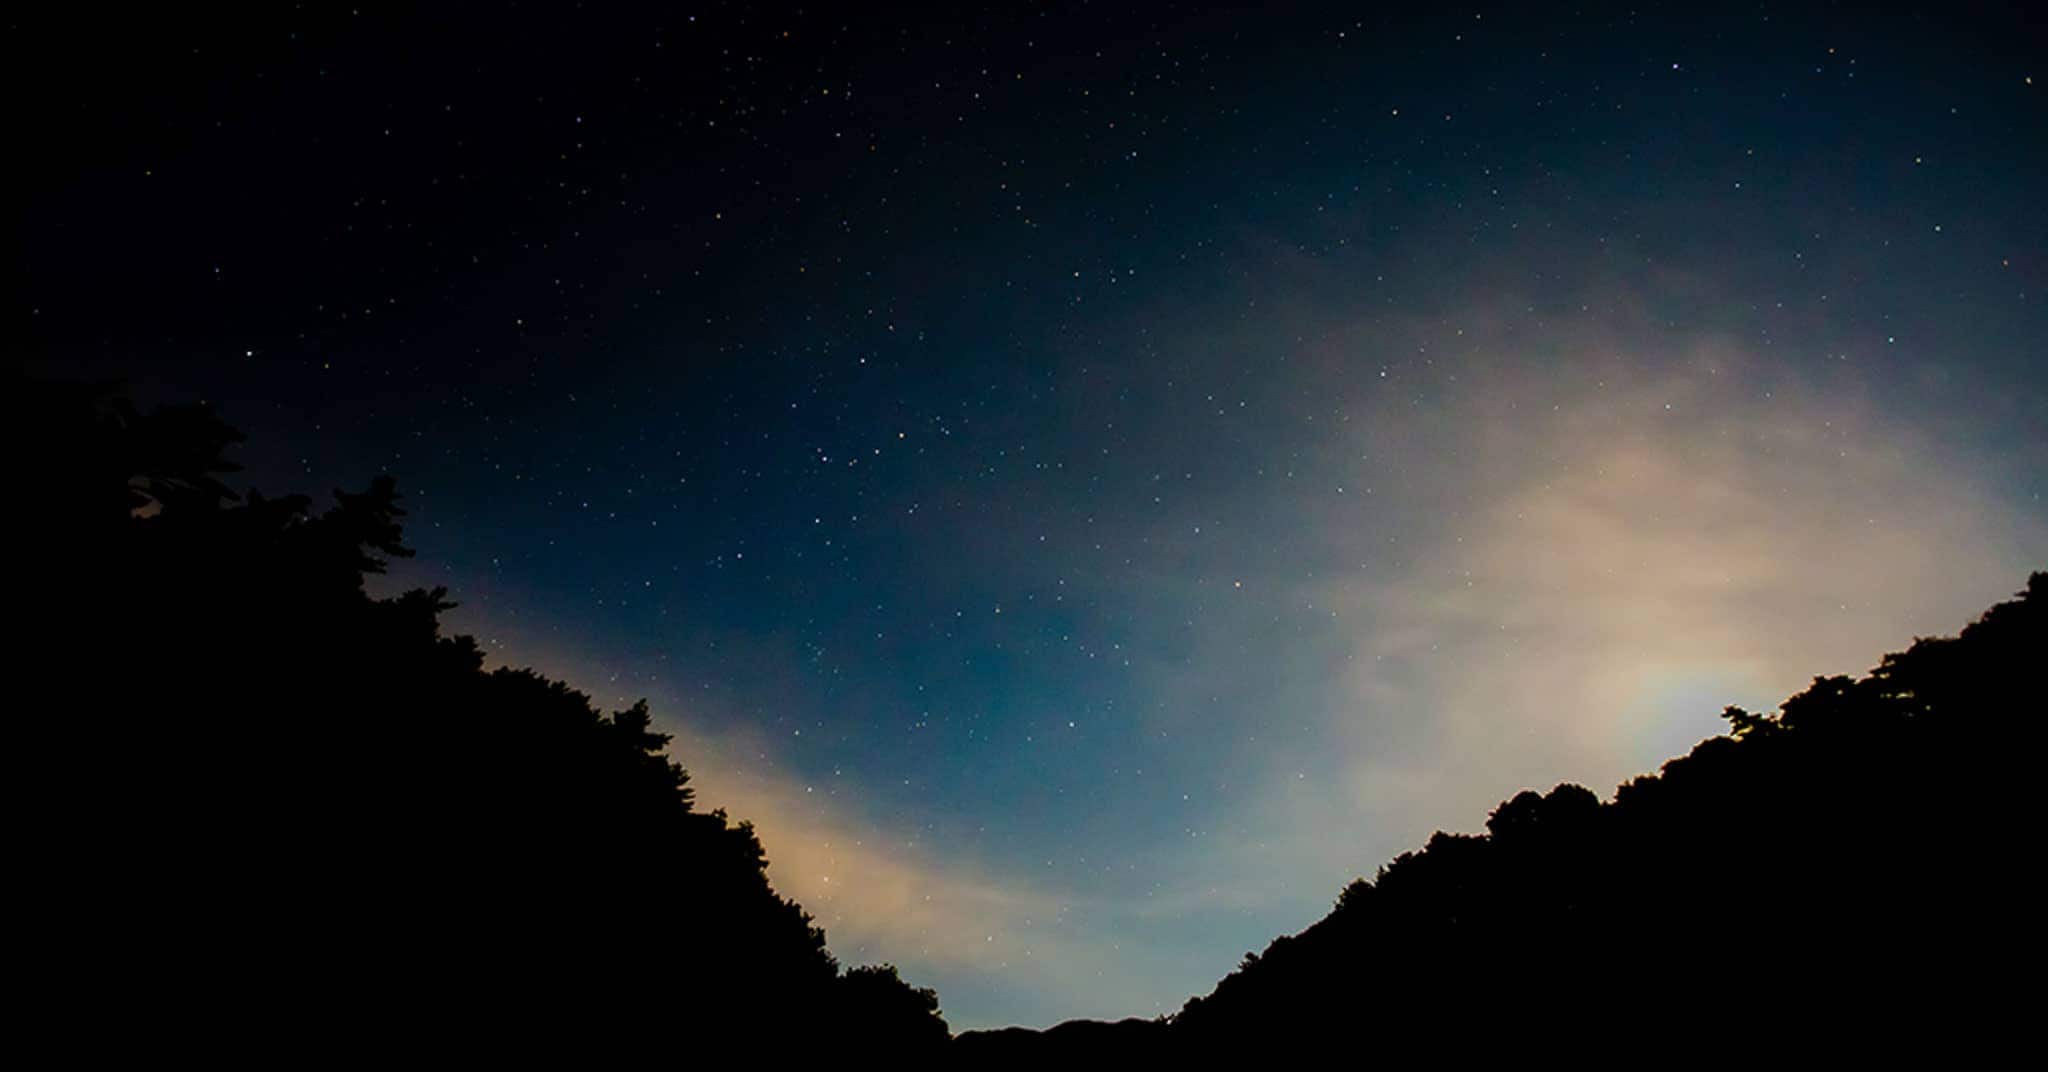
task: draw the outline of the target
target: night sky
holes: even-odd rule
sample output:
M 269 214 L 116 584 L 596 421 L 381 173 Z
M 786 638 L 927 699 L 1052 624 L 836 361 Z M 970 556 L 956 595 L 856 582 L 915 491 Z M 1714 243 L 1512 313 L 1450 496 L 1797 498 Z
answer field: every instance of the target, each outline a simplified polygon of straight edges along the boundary
M 18 361 L 40 373 L 121 379 L 144 402 L 204 399 L 246 433 L 244 485 L 319 493 L 395 474 L 417 551 L 390 585 L 445 584 L 493 658 L 565 678 L 613 707 L 647 696 L 707 805 L 757 822 L 778 888 L 815 912 L 843 962 L 891 961 L 938 993 L 953 1028 L 1170 1012 L 1269 940 L 1319 918 L 1345 883 L 1442 828 L 1470 831 L 1515 790 L 1577 780 L 1601 793 L 1717 731 L 1725 703 L 1768 709 L 1815 674 L 1859 672 L 1918 635 L 1952 631 L 2048 562 L 2048 76 L 2041 14 L 1936 4 L 1916 17 L 1752 5 L 1719 16 L 1461 9 L 1392 18 L 1333 9 L 1143 10 L 1116 4 L 908 14 L 712 5 L 637 13 L 528 5 L 431 13 L 367 4 L 9 26 L 17 78 L 17 259 L 7 316 Z

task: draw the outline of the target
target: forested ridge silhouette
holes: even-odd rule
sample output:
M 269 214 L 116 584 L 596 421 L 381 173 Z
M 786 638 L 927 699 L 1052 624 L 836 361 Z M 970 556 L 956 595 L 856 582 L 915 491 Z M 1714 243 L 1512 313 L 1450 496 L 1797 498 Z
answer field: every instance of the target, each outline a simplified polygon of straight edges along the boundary
M 1729 731 L 1619 787 L 1609 801 L 1576 784 L 1519 793 L 1492 811 L 1483 834 L 1440 833 L 1343 890 L 1330 914 L 1299 934 L 1278 938 L 1172 1017 L 1031 1031 L 965 1032 L 954 1045 L 991 1056 L 1046 1058 L 1090 1052 L 1201 1055 L 1327 1045 L 1374 1056 L 1442 1059 L 1621 1054 L 1662 1063 L 1735 1053 L 1763 1062 L 1933 1052 L 1948 1060 L 1998 1058 L 2015 1043 L 2030 1049 L 2041 941 L 2037 825 L 2042 694 L 2037 673 L 2048 652 L 2048 573 L 2035 572 L 2015 599 L 1993 606 L 1955 637 L 1919 639 L 1860 678 L 1822 677 L 1767 715 L 1726 707 Z
M 319 509 L 305 496 L 236 495 L 224 451 L 241 436 L 201 405 L 142 410 L 102 387 L 16 380 L 14 426 L 36 459 L 28 474 L 36 559 L 26 564 L 17 620 L 36 689 L 21 715 L 30 730 L 30 879 L 40 999 L 84 1044 L 285 1055 L 451 1044 L 470 1056 L 562 1046 L 584 1054 L 675 1054 L 688 1038 L 716 1053 L 775 1055 L 882 1047 L 911 1055 L 949 1039 L 932 991 L 908 986 L 889 965 L 842 971 L 809 915 L 769 887 L 763 848 L 748 824 L 694 808 L 687 772 L 669 757 L 644 703 L 604 715 L 582 693 L 530 670 L 488 670 L 473 638 L 442 634 L 443 589 L 373 599 L 364 579 L 402 555 L 399 496 L 388 477 Z
M 1773 1055 L 1931 1043 L 1966 1055 L 2027 1024 L 2040 941 L 2032 861 L 2048 572 L 1950 638 L 1920 639 L 1861 678 L 1823 677 L 1767 715 L 1727 708 L 1728 732 L 1601 798 L 1576 784 L 1514 795 L 1473 835 L 1442 833 L 1343 890 L 1328 917 L 1264 949 L 1170 1018 L 949 1035 L 932 991 L 909 986 L 888 966 L 842 971 L 810 917 L 767 884 L 764 849 L 748 824 L 698 809 L 644 704 L 604 715 L 583 694 L 531 671 L 487 670 L 474 639 L 441 633 L 442 589 L 373 599 L 364 581 L 405 550 L 395 485 L 385 477 L 318 510 L 309 498 L 231 491 L 233 430 L 202 406 L 139 410 L 105 388 L 16 380 L 14 426 L 31 453 L 16 622 L 28 694 L 18 701 L 16 771 L 28 867 L 17 881 L 36 1009 L 83 1052 L 204 1050 L 224 1056 L 559 1053 L 756 1060 L 835 1052 L 990 1063 L 1066 1056 L 1143 1060 L 1334 1045 L 1379 1058 L 1735 1046 Z

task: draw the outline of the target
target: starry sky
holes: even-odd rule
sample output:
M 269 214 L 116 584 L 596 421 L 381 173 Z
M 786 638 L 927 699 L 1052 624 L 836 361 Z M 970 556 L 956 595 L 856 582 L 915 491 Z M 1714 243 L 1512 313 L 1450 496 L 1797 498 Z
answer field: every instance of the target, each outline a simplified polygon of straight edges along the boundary
M 8 16 L 20 86 L 11 335 L 18 362 L 41 373 L 124 379 L 143 401 L 205 399 L 247 433 L 245 482 L 276 493 L 399 478 L 418 557 L 389 580 L 447 586 L 494 659 L 564 677 L 614 707 L 647 696 L 707 804 L 757 822 L 777 886 L 816 914 L 844 962 L 891 961 L 939 995 L 955 1029 L 1166 1013 L 1433 829 L 1471 830 L 1515 790 L 1577 780 L 1603 793 L 1717 730 L 1724 703 L 1767 709 L 1814 674 L 1859 672 L 1915 636 L 1950 631 L 2048 564 L 2048 71 L 2038 13 L 1950 4 L 1879 17 L 1844 6 L 1732 5 L 1717 15 L 1526 5 L 1383 15 L 1334 6 L 1027 5 L 905 13 L 750 5 L 461 8 L 306 3 L 231 14 Z

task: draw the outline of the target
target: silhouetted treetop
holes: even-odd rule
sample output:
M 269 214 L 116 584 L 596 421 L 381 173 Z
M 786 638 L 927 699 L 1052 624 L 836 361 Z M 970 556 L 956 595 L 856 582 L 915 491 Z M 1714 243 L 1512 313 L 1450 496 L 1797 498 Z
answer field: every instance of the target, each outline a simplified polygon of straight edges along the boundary
M 1772 1030 L 1811 1043 L 1849 1030 L 1861 1046 L 1932 1042 L 1966 1053 L 1965 1025 L 2003 1017 L 2022 1023 L 1994 950 L 2040 950 L 2040 932 L 2023 885 L 2031 772 L 2037 764 L 2042 693 L 2034 667 L 2048 647 L 2048 573 L 2034 573 L 2016 599 L 1993 607 L 1956 637 L 1920 639 L 1861 678 L 1821 677 L 1767 715 L 1728 707 L 1729 732 L 1620 787 L 1611 803 L 1574 784 L 1516 794 L 1492 812 L 1481 835 L 1440 833 L 1344 890 L 1330 915 L 1298 935 L 1278 939 L 1173 1018 L 1174 1047 L 1237 1046 L 1282 1030 L 1295 1038 L 1367 1035 L 1380 1053 L 1434 1051 L 1434 1033 L 1485 1022 L 1488 1037 L 1465 1039 L 1466 1052 L 1490 1052 L 1518 1041 L 1524 1052 L 1668 1044 L 1717 1010 L 1765 1000 L 1792 1017 Z
M 675 1037 L 755 1038 L 786 1054 L 874 1044 L 912 1053 L 947 1039 L 934 994 L 904 984 L 891 966 L 842 974 L 811 917 L 768 885 L 766 853 L 749 824 L 694 810 L 692 788 L 644 702 L 606 714 L 584 694 L 530 670 L 488 669 L 473 639 L 443 634 L 444 588 L 372 599 L 364 577 L 407 555 L 397 483 L 385 476 L 320 508 L 308 497 L 230 491 L 225 451 L 242 438 L 203 406 L 139 410 L 106 389 L 18 381 L 16 426 L 44 450 L 28 481 L 56 539 L 27 586 L 28 656 L 41 684 L 29 749 L 41 766 L 32 850 L 43 858 L 36 898 L 68 943 L 62 977 L 45 981 L 89 1010 L 122 1010 L 136 1032 L 218 1032 L 237 1053 L 330 1038 L 359 1053 L 421 1038 L 465 1041 L 471 1055 L 517 1042 L 576 1046 L 578 1053 L 672 1052 Z
M 444 588 L 373 598 L 364 579 L 407 554 L 397 484 L 386 476 L 326 502 L 228 488 L 237 434 L 203 406 L 139 410 L 104 388 L 16 381 L 15 426 L 34 453 L 22 476 L 38 560 L 22 563 L 16 634 L 30 687 L 14 716 L 23 780 L 31 982 L 71 1036 L 153 1048 L 194 1038 L 229 1056 L 412 1052 L 612 1060 L 654 1055 L 933 1055 L 948 1036 L 934 993 L 905 984 L 891 965 L 842 971 L 812 918 L 768 884 L 766 852 L 749 824 L 696 808 L 689 780 L 644 702 L 606 713 L 582 693 L 528 669 L 490 669 L 473 638 L 443 633 Z M 1872 1050 L 1938 1041 L 1949 1060 L 1979 1058 L 2032 1012 L 2021 979 L 2042 951 L 2030 847 L 2039 768 L 2048 573 L 1953 636 L 1919 639 L 1860 677 L 1822 676 L 1768 714 L 1727 707 L 1728 730 L 1601 798 L 1576 784 L 1512 794 L 1475 834 L 1440 833 L 1343 889 L 1327 917 L 1255 954 L 1171 1019 L 967 1034 L 950 1051 L 983 1063 L 1071 1056 L 1204 1060 L 1316 1044 L 1381 1058 L 1521 1057 L 1619 1047 L 1666 1057 L 1712 1044 L 1782 1058 L 1781 1040 Z

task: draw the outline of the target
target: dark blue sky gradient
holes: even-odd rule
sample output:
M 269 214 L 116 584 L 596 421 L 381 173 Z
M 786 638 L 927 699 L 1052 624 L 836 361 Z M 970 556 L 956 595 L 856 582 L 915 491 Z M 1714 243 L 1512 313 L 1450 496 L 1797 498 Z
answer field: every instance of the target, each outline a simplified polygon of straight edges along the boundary
M 1020 898 L 901 928 L 901 906 L 777 873 L 826 923 L 843 958 L 892 960 L 939 991 L 955 1027 L 1166 1011 L 1437 825 L 1468 830 L 1523 783 L 1578 779 L 1601 791 L 1711 732 L 1721 703 L 1770 704 L 1805 674 L 1851 670 L 2010 591 L 2047 548 L 2046 79 L 2037 15 L 1945 5 L 1895 17 L 1759 6 L 1711 16 L 1469 9 L 1395 18 L 1312 8 L 1209 10 L 1056 5 L 926 23 L 864 11 L 462 12 L 319 5 L 234 19 L 13 27 L 36 89 L 12 324 L 30 367 L 126 379 L 143 398 L 206 398 L 246 432 L 249 482 L 277 492 L 400 478 L 419 555 L 401 579 L 452 587 L 460 628 L 618 704 L 640 696 L 718 760 L 684 754 L 716 805 L 714 766 L 746 767 L 771 801 L 814 799 L 763 830 L 776 859 L 824 822 L 934 884 L 964 879 Z M 1460 738 L 1465 683 L 1517 672 L 1451 655 L 1509 629 L 1578 653 L 1695 570 L 1747 587 L 1714 626 L 1788 639 L 1763 655 L 1645 666 L 1635 729 Z M 1498 519 L 1620 459 L 1646 459 L 1639 485 L 1589 488 L 1545 530 L 1570 575 L 1481 599 Z M 1721 512 L 1766 535 L 1756 556 L 1674 544 L 1663 524 Z M 1854 550 L 1891 575 L 1808 569 Z M 1612 549 L 1678 548 L 1654 571 Z M 1607 559 L 1655 590 L 1605 585 Z M 988 953 L 959 949 L 985 911 Z

